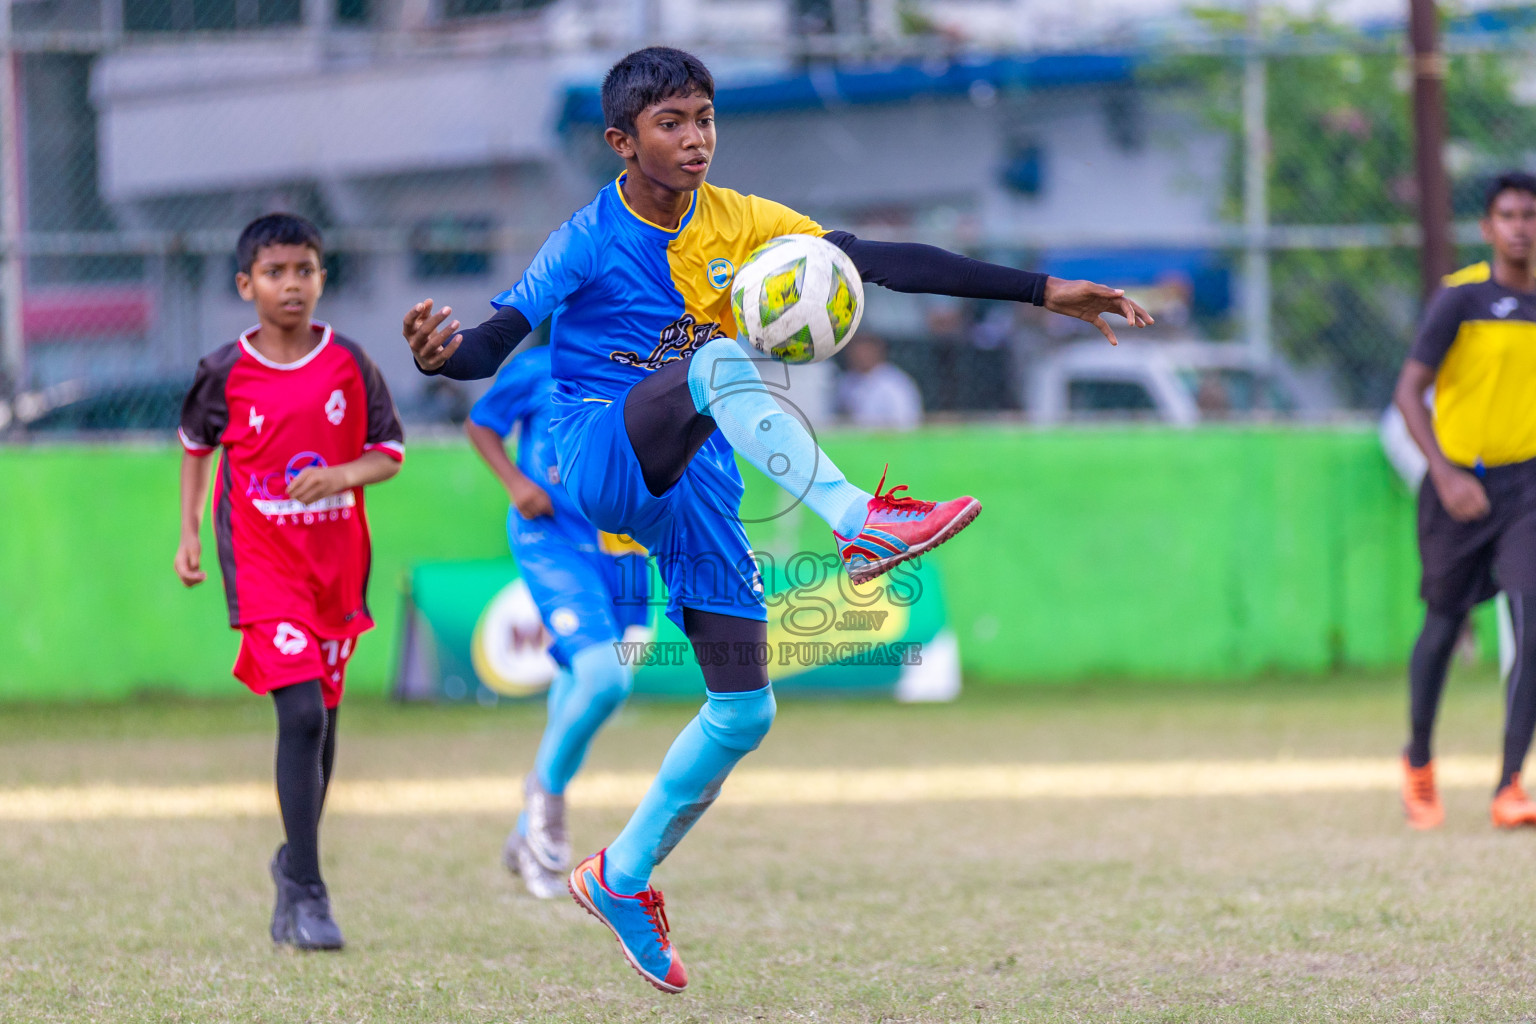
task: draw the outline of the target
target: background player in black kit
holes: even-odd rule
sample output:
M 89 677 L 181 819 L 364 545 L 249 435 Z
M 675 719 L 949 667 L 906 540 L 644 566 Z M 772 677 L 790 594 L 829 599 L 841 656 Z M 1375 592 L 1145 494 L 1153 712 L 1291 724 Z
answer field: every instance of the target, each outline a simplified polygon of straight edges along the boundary
M 1425 623 L 1410 660 L 1411 738 L 1404 755 L 1403 804 L 1412 828 L 1438 827 L 1445 815 L 1435 785 L 1430 739 L 1449 661 L 1462 625 L 1471 608 L 1503 589 L 1509 597 L 1517 653 L 1508 680 L 1502 768 L 1490 814 L 1496 827 L 1536 825 L 1536 806 L 1520 787 L 1519 776 L 1536 724 L 1536 541 L 1536 251 L 1536 176 L 1515 172 L 1500 176 L 1488 188 L 1482 230 L 1494 257 L 1450 276 L 1431 302 L 1396 389 L 1395 402 L 1428 462 L 1426 485 L 1419 490 L 1418 538 L 1423 568 L 1421 594 L 1427 605 Z M 1432 419 L 1424 397 L 1432 384 L 1435 390 Z

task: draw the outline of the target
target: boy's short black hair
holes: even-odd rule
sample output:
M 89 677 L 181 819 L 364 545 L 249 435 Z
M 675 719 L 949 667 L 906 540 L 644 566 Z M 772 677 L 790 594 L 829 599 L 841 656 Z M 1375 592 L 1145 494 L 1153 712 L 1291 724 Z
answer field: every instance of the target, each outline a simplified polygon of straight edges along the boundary
M 716 87 L 712 75 L 702 61 L 688 53 L 674 48 L 657 46 L 634 51 L 619 61 L 606 73 L 601 90 L 602 109 L 606 125 L 632 135 L 636 134 L 636 118 L 647 108 L 669 97 L 701 95 L 713 100 Z
M 313 250 L 319 260 L 323 262 L 324 256 L 321 233 L 314 224 L 300 216 L 284 213 L 272 213 L 257 218 L 246 226 L 239 237 L 236 248 L 238 270 L 249 275 L 261 248 L 274 245 L 293 245 L 306 246 Z
M 1491 214 L 1494 205 L 1500 195 L 1509 190 L 1522 191 L 1536 197 L 1536 175 L 1522 171 L 1508 171 L 1497 176 L 1489 184 L 1485 192 L 1484 215 Z

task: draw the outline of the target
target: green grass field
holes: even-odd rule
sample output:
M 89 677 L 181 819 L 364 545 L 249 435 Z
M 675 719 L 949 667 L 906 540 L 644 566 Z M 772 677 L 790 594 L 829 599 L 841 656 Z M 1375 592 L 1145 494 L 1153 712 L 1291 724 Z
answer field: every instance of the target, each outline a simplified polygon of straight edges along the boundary
M 608 934 L 568 901 L 534 902 L 498 865 L 507 812 L 400 816 L 336 812 L 325 823 L 323 861 L 349 948 L 337 956 L 274 951 L 264 933 L 272 896 L 264 865 L 280 835 L 277 814 L 170 819 L 8 820 L 0 824 L 0 1021 L 1079 1021 L 1511 1021 L 1536 1017 L 1531 881 L 1536 833 L 1498 834 L 1486 822 L 1486 786 L 1448 789 L 1448 825 L 1436 834 L 1408 834 L 1390 789 L 1253 795 L 911 801 L 733 807 L 727 795 L 661 870 L 671 921 L 694 982 L 683 996 L 655 993 L 622 963 Z M 1397 679 L 1337 679 L 1219 688 L 1100 688 L 971 694 L 952 707 L 790 703 L 745 769 L 1118 764 L 1141 776 L 1161 762 L 1390 758 L 1402 741 L 1403 699 Z M 0 792 L 109 783 L 173 786 L 267 781 L 273 728 L 264 700 L 195 704 L 150 701 L 102 708 L 9 708 L 0 713 Z M 343 708 L 337 781 L 450 779 L 525 771 L 542 721 L 539 709 L 417 709 L 361 701 Z M 600 739 L 588 768 L 601 773 L 650 771 L 692 708 L 658 704 L 627 709 Z M 1493 676 L 1462 672 L 1450 682 L 1439 752 L 1486 759 L 1491 786 L 1501 708 Z M 606 806 L 575 809 L 572 825 L 582 851 L 612 838 L 625 812 Z

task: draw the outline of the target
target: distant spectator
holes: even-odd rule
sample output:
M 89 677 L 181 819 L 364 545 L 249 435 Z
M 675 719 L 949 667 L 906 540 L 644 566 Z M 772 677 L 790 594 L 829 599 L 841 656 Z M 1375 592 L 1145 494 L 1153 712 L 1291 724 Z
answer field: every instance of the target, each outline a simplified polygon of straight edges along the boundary
M 855 336 L 845 351 L 845 366 L 837 382 L 836 401 L 839 413 L 856 426 L 878 429 L 908 430 L 916 428 L 922 420 L 923 404 L 917 385 L 907 373 L 886 361 L 886 344 L 880 337 L 868 333 Z

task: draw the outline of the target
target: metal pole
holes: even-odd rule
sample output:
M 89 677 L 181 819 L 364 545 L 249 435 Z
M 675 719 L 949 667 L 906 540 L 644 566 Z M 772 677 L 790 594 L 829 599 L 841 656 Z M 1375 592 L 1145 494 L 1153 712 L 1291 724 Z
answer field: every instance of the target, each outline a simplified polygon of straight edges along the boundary
M 1268 221 L 1267 182 L 1269 147 L 1266 119 L 1267 85 L 1263 45 L 1260 0 L 1247 0 L 1247 32 L 1242 99 L 1243 103 L 1245 157 L 1244 170 L 1245 282 L 1243 302 L 1247 344 L 1259 363 L 1267 363 L 1271 355 L 1271 271 L 1268 244 Z
M 22 303 L 23 283 L 21 170 L 22 150 L 20 137 L 19 94 L 20 55 L 12 46 L 10 0 L 0 0 L 0 393 L 19 390 L 27 383 Z
M 1451 230 L 1451 206 L 1450 187 L 1443 160 L 1446 121 L 1443 85 L 1447 63 L 1439 48 L 1436 0 L 1410 0 L 1410 34 L 1413 52 L 1415 153 L 1419 201 L 1418 214 L 1422 233 L 1421 278 L 1423 294 L 1427 297 L 1438 288 L 1442 277 L 1453 270 L 1454 251 Z

